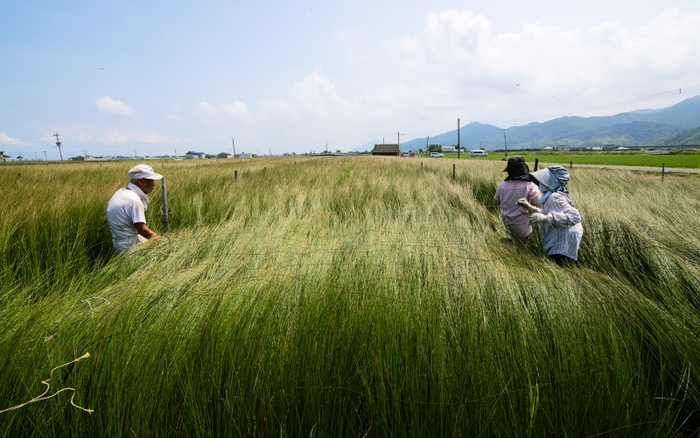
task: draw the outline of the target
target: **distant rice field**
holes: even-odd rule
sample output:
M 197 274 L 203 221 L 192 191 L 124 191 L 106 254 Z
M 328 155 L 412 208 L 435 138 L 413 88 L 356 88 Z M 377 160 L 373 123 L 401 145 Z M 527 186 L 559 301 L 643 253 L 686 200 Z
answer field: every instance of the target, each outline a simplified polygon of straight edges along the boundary
M 586 152 L 574 153 L 541 151 L 537 153 L 516 151 L 509 151 L 509 156 L 518 155 L 524 156 L 529 163 L 534 163 L 536 157 L 540 163 L 557 164 L 569 164 L 614 165 L 625 166 L 658 167 L 660 172 L 663 165 L 667 168 L 688 168 L 695 169 L 700 168 L 700 153 L 694 150 L 675 151 L 671 154 L 654 154 L 643 152 Z M 506 155 L 502 152 L 490 152 L 488 158 L 476 157 L 470 157 L 468 152 L 460 155 L 462 159 L 483 160 L 501 160 Z M 444 157 L 453 159 L 457 158 L 457 153 L 448 153 Z
M 606 172 L 573 168 L 569 189 L 582 215 L 585 233 L 577 265 L 560 269 L 542 253 L 536 233 L 526 247 L 515 243 L 509 236 L 491 202 L 504 167 L 501 161 L 361 157 L 296 157 L 150 162 L 168 183 L 170 227 L 162 225 L 160 189 L 153 191 L 147 215 L 150 227 L 164 235 L 123 256 L 114 256 L 103 210 L 111 194 L 126 183 L 126 172 L 133 163 L 111 162 L 0 166 L 0 430 L 3 436 L 283 436 L 642 436 L 692 436 L 700 431 L 700 297 L 700 180 L 632 172 Z

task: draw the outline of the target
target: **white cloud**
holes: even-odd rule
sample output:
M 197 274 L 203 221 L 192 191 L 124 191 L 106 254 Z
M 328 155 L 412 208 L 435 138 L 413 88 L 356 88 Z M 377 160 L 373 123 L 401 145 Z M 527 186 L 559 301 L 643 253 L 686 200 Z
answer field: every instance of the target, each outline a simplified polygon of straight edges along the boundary
M 106 136 L 104 136 L 101 140 L 107 143 L 126 144 L 131 140 L 131 137 L 123 134 L 116 131 L 109 131 Z
M 108 96 L 96 99 L 95 104 L 98 110 L 106 114 L 124 115 L 129 116 L 134 115 L 134 110 L 129 106 L 121 101 L 115 100 Z
M 21 143 L 21 141 L 17 139 L 12 138 L 7 134 L 4 132 L 0 132 L 0 145 L 13 144 L 17 144 Z
M 235 101 L 229 104 L 224 104 L 222 103 L 213 105 L 203 101 L 198 103 L 194 107 L 194 111 L 196 115 L 206 117 L 219 116 L 221 115 L 231 117 L 237 119 L 246 119 L 251 115 L 245 104 L 239 101 Z
M 324 106 L 331 105 L 337 106 L 342 108 L 353 109 L 353 104 L 339 97 L 335 85 L 316 70 L 305 79 L 295 83 L 292 90 L 291 97 L 294 101 L 308 108 L 313 107 L 319 109 Z
M 483 99 L 478 111 L 473 109 L 468 118 L 483 121 L 493 120 L 497 112 L 531 116 L 553 108 L 552 103 L 558 99 L 557 108 L 579 109 L 588 105 L 612 102 L 696 83 L 693 73 L 700 69 L 700 14 L 682 14 L 672 7 L 639 28 L 628 29 L 619 22 L 606 22 L 588 29 L 567 29 L 540 23 L 525 23 L 515 32 L 495 34 L 488 18 L 469 11 L 449 11 L 428 14 L 422 34 L 405 36 L 398 39 L 396 45 L 401 51 L 403 62 L 417 82 L 410 85 L 411 89 L 446 88 L 451 90 L 453 106 L 459 105 L 458 100 L 472 101 Z
M 266 117 L 285 117 L 291 119 L 297 119 L 310 117 L 323 119 L 340 117 L 357 112 L 362 107 L 339 96 L 335 85 L 316 69 L 306 78 L 293 84 L 289 97 L 284 99 L 262 102 L 262 108 L 267 111 Z
M 247 108 L 242 102 L 237 101 L 230 104 L 219 104 L 219 109 L 225 114 L 235 118 L 245 118 L 251 116 Z
M 218 112 L 215 107 L 206 102 L 202 101 L 202 102 L 197 103 L 194 107 L 195 114 L 200 115 L 216 115 Z
M 287 100 L 281 99 L 277 99 L 275 100 L 262 102 L 261 106 L 264 111 L 268 114 L 272 114 L 283 117 L 287 119 L 297 119 L 299 116 L 299 114 L 293 106 Z

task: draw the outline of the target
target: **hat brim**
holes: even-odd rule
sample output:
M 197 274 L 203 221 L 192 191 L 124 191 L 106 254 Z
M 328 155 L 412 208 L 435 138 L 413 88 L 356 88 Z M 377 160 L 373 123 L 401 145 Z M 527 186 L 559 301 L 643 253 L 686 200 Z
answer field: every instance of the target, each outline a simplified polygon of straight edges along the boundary
M 539 185 L 542 185 L 548 189 L 553 191 L 552 187 L 556 187 L 556 184 L 553 184 L 553 180 L 554 178 L 549 168 L 545 168 L 535 172 L 531 172 L 530 175 L 536 180 Z
M 142 178 L 144 179 L 153 180 L 159 180 L 163 178 L 163 175 L 158 174 L 154 173 L 154 174 L 147 177 Z
M 512 165 L 516 165 L 518 163 L 523 163 L 527 165 L 525 160 L 524 157 L 518 156 L 514 156 L 509 159 L 506 168 L 504 168 L 503 172 L 507 172 L 509 167 Z

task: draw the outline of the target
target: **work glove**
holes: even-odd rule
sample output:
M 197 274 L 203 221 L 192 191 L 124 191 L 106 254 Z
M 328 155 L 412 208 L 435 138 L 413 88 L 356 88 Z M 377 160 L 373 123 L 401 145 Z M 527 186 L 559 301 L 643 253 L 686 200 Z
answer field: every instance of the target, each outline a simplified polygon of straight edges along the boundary
M 529 214 L 538 213 L 541 211 L 539 208 L 532 206 L 525 198 L 521 198 L 515 203 L 529 212 Z
M 534 224 L 537 223 L 548 223 L 547 216 L 543 214 L 536 212 L 530 215 L 530 223 Z

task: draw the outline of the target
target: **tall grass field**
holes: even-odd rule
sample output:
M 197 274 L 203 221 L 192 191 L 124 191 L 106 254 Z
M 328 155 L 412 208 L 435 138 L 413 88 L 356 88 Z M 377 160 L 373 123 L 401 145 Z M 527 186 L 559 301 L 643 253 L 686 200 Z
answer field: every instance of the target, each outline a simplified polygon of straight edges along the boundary
M 362 157 L 296 157 L 148 162 L 166 177 L 170 226 L 162 225 L 160 187 L 149 196 L 148 225 L 162 235 L 123 255 L 114 255 L 104 209 L 113 192 L 127 184 L 127 171 L 135 162 L 0 165 L 0 435 L 4 437 L 132 436 L 137 437 L 544 437 L 695 437 L 700 429 L 700 188 L 699 178 L 573 168 L 569 188 L 582 217 L 585 232 L 577 264 L 559 268 L 542 253 L 536 231 L 525 247 L 512 240 L 491 203 L 505 163 L 497 161 Z
M 700 150 L 694 149 L 683 149 L 672 151 L 668 154 L 652 153 L 647 153 L 643 151 L 582 152 L 534 151 L 510 151 L 509 156 L 520 155 L 533 164 L 537 158 L 540 165 L 545 164 L 575 165 L 606 165 L 656 167 L 660 173 L 663 167 L 670 168 L 683 168 L 696 169 L 700 168 Z M 459 158 L 457 153 L 444 154 L 446 158 L 456 159 L 491 160 L 501 160 L 504 156 L 504 151 L 492 151 L 488 157 L 470 157 L 469 153 L 463 153 Z

